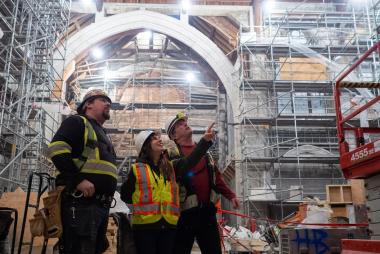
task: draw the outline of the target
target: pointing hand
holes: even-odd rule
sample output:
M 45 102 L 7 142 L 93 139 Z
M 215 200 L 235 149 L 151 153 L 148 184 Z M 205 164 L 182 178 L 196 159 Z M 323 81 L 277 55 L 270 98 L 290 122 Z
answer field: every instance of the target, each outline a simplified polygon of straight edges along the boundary
M 203 138 L 207 141 L 211 141 L 215 138 L 216 134 L 214 129 L 213 128 L 214 124 L 215 126 L 215 122 L 213 122 L 207 129 L 203 136 Z

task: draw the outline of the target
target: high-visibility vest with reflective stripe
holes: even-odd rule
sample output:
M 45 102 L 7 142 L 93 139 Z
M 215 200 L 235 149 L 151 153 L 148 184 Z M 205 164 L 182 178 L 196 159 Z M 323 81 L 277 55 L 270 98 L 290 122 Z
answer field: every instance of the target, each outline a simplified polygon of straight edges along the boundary
M 150 167 L 148 164 L 142 163 L 136 163 L 131 166 L 136 179 L 135 190 L 132 195 L 133 209 L 132 224 L 148 224 L 157 222 L 163 217 L 169 224 L 176 225 L 179 217 L 179 191 L 178 186 L 175 180 L 175 176 L 171 177 L 170 181 L 165 181 L 162 175 L 158 176 Z
M 90 122 L 84 117 L 80 116 L 83 119 L 85 127 L 84 132 L 84 148 L 80 157 L 78 158 L 73 158 L 74 164 L 79 168 L 82 173 L 98 174 L 102 174 L 109 175 L 117 179 L 117 166 L 110 162 L 100 159 L 100 155 L 99 150 L 97 143 L 97 137 L 95 132 Z M 48 151 L 48 157 L 52 158 L 57 155 L 67 153 L 71 153 L 72 149 L 70 145 L 63 141 L 56 141 L 49 144 Z

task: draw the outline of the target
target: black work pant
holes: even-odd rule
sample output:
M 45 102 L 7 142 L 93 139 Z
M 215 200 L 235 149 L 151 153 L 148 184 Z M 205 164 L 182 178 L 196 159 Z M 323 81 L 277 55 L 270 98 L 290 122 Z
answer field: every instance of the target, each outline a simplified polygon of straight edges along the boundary
M 173 254 L 174 245 L 176 230 L 175 228 L 166 228 L 162 229 L 158 228 L 156 229 L 139 229 L 133 230 L 134 237 L 136 249 L 138 254 Z
M 59 245 L 61 254 L 99 254 L 104 252 L 107 247 L 106 233 L 108 222 L 109 208 L 101 205 L 100 203 L 95 200 L 87 200 L 83 198 L 78 199 L 66 196 L 62 198 L 61 210 L 61 214 L 63 230 Z
M 203 207 L 199 207 L 190 209 L 182 212 L 178 221 L 176 238 L 175 249 L 174 254 L 190 254 L 195 240 L 196 239 L 202 254 L 221 254 L 221 245 L 219 231 L 217 223 L 216 214 L 216 208 L 212 203 Z

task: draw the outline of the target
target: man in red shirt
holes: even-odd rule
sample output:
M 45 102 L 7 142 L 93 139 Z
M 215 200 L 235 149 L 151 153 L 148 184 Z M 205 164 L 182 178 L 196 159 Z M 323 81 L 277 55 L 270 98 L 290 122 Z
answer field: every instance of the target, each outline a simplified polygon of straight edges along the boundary
M 178 222 L 175 251 L 176 254 L 190 254 L 195 239 L 196 239 L 202 253 L 205 254 L 221 254 L 221 247 L 217 222 L 216 217 L 216 209 L 215 204 L 220 200 L 220 194 L 231 201 L 234 209 L 239 208 L 239 201 L 234 193 L 227 185 L 209 153 L 201 158 L 197 165 L 186 174 L 178 180 L 180 187 L 181 214 Z M 195 147 L 195 143 L 192 137 L 192 130 L 187 123 L 187 118 L 183 113 L 179 113 L 174 118 L 169 120 L 166 125 L 166 131 L 170 139 L 174 141 L 178 148 L 179 152 L 178 156 L 186 156 L 190 154 Z

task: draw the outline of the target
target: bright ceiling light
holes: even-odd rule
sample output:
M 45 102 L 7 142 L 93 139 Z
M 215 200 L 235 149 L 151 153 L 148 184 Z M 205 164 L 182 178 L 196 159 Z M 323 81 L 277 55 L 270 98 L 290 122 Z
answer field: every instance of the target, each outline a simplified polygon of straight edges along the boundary
M 116 74 L 117 76 L 117 71 L 113 71 L 106 69 L 105 71 L 104 69 L 103 76 L 104 74 L 104 79 L 109 80 L 107 79 L 115 78 Z
M 96 49 L 95 47 L 92 51 L 92 55 L 97 59 L 101 59 L 103 56 L 104 55 L 103 50 L 100 50 L 102 49 L 96 47 Z
M 81 0 L 81 3 L 86 6 L 90 6 L 92 4 L 92 0 Z
M 274 9 L 275 3 L 275 1 L 273 0 L 266 0 L 265 3 L 265 8 L 266 12 L 270 12 Z
M 182 0 L 181 4 L 182 6 L 182 10 L 186 11 L 190 9 L 191 4 L 190 0 Z
M 190 72 L 191 73 L 187 73 L 186 76 L 186 80 L 189 82 L 194 81 L 195 77 L 195 75 L 194 74 Z
M 105 70 L 103 73 L 103 75 L 105 79 L 109 79 L 112 78 L 113 74 L 113 72 L 109 70 Z
M 356 6 L 356 7 L 363 6 L 364 6 L 364 3 L 365 5 L 367 1 L 365 0 L 352 0 L 352 4 Z
M 148 30 L 144 32 L 143 35 L 144 39 L 146 39 L 150 40 L 153 36 L 153 32 L 149 30 Z

